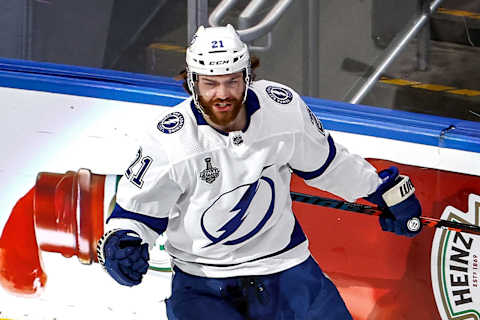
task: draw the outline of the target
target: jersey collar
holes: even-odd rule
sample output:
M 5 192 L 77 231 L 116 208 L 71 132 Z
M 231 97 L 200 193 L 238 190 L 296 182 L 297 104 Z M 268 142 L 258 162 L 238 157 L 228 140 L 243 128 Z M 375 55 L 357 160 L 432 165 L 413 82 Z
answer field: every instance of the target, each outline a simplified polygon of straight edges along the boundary
M 259 100 L 257 96 L 253 90 L 248 89 L 247 93 L 247 97 L 245 102 L 246 108 L 247 120 L 245 128 L 241 131 L 246 132 L 250 124 L 251 117 L 256 111 L 260 109 L 260 105 Z M 201 112 L 196 108 L 192 99 L 191 104 L 190 102 L 191 109 L 196 119 L 197 125 L 208 125 Z M 218 132 L 224 135 L 228 136 L 228 132 L 225 132 L 212 127 L 214 129 Z

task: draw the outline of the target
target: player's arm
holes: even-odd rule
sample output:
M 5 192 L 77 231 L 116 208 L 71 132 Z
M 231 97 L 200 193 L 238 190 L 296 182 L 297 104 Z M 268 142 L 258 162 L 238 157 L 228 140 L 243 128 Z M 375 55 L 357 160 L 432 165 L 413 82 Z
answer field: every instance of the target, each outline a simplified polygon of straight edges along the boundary
M 409 236 L 417 234 L 420 230 L 412 231 L 407 228 L 407 223 L 412 218 L 420 216 L 421 209 L 413 190 L 405 195 L 399 197 L 402 186 L 409 183 L 408 177 L 398 177 L 398 170 L 392 169 L 385 170 L 378 173 L 374 167 L 363 158 L 357 155 L 349 153 L 347 149 L 334 141 L 331 135 L 324 129 L 321 123 L 305 104 L 301 110 L 300 121 L 303 121 L 303 129 L 295 141 L 295 148 L 292 159 L 289 163 L 294 173 L 304 179 L 306 183 L 312 186 L 332 193 L 349 201 L 354 201 L 359 198 L 367 197 L 366 199 L 381 206 L 386 212 L 380 219 L 380 223 L 383 230 Z
M 148 268 L 148 247 L 153 246 L 157 237 L 167 229 L 169 212 L 176 202 L 181 192 L 179 187 L 172 177 L 171 167 L 164 153 L 151 153 L 148 148 L 140 148 L 134 161 L 128 168 L 119 182 L 116 197 L 116 205 L 106 224 L 105 233 L 97 245 L 97 250 L 99 261 L 110 275 L 120 284 L 130 286 L 139 284 Z
M 297 117 L 300 124 L 299 131 L 296 133 L 294 149 L 289 164 L 295 174 L 304 179 L 307 184 L 320 189 L 330 192 L 343 198 L 349 201 L 354 201 L 375 191 L 382 182 L 373 166 L 364 159 L 358 155 L 349 153 L 347 149 L 340 144 L 336 143 L 328 131 L 324 129 L 321 122 L 305 104 L 301 101 L 297 107 L 299 112 Z

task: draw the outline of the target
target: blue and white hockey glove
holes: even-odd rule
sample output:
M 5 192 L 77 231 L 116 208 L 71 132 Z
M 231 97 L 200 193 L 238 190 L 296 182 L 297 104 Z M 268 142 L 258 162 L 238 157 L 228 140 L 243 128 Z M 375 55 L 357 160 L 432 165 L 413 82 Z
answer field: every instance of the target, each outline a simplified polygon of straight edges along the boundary
M 378 205 L 385 213 L 380 216 L 379 220 L 382 230 L 397 233 L 395 234 L 411 237 L 415 236 L 421 231 L 422 225 L 419 219 L 421 215 L 421 206 L 415 194 L 415 189 L 408 176 L 399 175 L 397 167 L 391 167 L 379 172 L 379 176 L 383 181 L 376 191 L 365 198 L 366 200 Z
M 103 265 L 105 269 L 119 284 L 127 286 L 132 286 L 140 284 L 143 276 L 147 271 L 149 266 L 148 261 L 149 259 L 148 244 L 142 244 L 142 240 L 135 231 L 115 229 L 105 233 L 99 241 L 97 245 L 97 254 L 99 263 Z

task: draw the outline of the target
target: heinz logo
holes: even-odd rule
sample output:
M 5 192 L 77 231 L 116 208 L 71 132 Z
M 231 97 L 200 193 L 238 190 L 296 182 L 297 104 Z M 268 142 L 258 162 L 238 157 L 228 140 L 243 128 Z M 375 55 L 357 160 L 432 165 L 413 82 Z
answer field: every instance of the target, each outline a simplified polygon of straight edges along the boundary
M 431 271 L 432 285 L 438 309 L 442 320 L 452 320 L 479 319 L 480 309 L 480 269 L 479 265 L 480 255 L 480 236 L 447 230 L 437 229 L 432 243 L 431 260 Z M 480 224 L 480 195 L 470 194 L 468 198 L 468 211 L 464 212 L 452 206 L 447 206 L 441 215 L 441 219 L 476 225 Z

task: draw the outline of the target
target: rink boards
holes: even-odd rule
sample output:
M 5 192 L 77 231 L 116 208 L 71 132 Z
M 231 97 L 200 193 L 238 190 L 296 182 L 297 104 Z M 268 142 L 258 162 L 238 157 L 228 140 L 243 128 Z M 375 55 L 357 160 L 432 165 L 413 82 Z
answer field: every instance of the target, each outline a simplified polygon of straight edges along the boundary
M 5 224 L 15 203 L 34 186 L 38 172 L 55 172 L 59 173 L 86 168 L 97 174 L 108 175 L 122 174 L 135 151 L 136 132 L 141 131 L 143 120 L 154 116 L 159 109 L 171 107 L 187 97 L 179 82 L 164 78 L 93 69 L 0 59 L 0 97 L 2 102 L 1 141 L 3 156 L 0 161 L 0 232 Z M 355 319 L 460 319 L 480 317 L 480 294 L 477 277 L 480 237 L 441 230 L 425 229 L 415 240 L 381 232 L 376 218 L 294 203 L 294 211 L 309 239 L 312 253 L 323 269 L 337 285 Z M 414 182 L 425 216 L 454 220 L 478 225 L 480 217 L 480 123 L 348 104 L 306 97 L 305 101 L 322 121 L 336 141 L 344 145 L 352 152 L 363 156 L 379 169 L 395 164 Z M 43 253 L 44 268 L 49 278 L 43 296 L 28 300 L 34 310 L 45 305 L 61 309 L 70 304 L 82 306 L 89 305 L 99 313 L 131 316 L 135 310 L 125 311 L 125 290 L 112 283 L 97 265 L 82 266 L 73 258 L 67 259 L 58 254 Z M 168 275 L 154 278 L 135 291 L 135 298 L 154 309 L 169 292 Z M 1 301 L 10 301 L 9 307 L 0 302 L 0 316 L 14 312 L 14 302 L 20 299 L 0 289 Z M 294 177 L 291 190 L 326 195 L 304 185 Z M 89 281 L 102 282 L 103 294 L 95 299 L 95 293 L 86 294 L 90 289 Z M 64 296 L 65 281 L 77 289 L 74 303 Z M 137 310 L 137 319 L 143 318 Z

